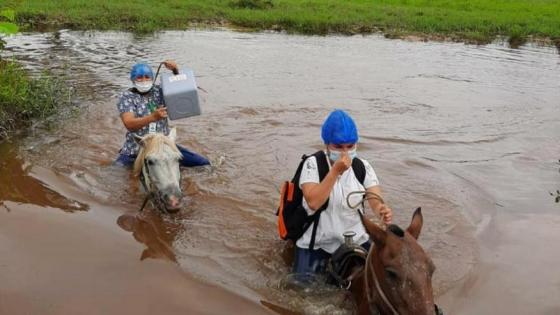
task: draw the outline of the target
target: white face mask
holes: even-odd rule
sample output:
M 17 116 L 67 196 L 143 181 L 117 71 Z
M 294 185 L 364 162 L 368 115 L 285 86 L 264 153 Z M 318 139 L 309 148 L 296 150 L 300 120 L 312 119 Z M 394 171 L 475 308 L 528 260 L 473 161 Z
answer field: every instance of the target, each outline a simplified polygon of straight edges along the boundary
M 341 157 L 342 153 L 341 151 L 331 150 L 329 150 L 329 158 L 334 162 L 335 162 Z M 352 149 L 346 153 L 350 156 L 349 157 L 351 160 L 357 157 L 357 153 L 356 148 Z
M 145 93 L 149 91 L 153 86 L 153 81 L 151 80 L 147 81 L 135 81 L 134 83 L 134 87 L 141 93 Z
M 335 162 L 340 158 L 341 154 L 341 152 L 339 151 L 330 150 L 329 152 L 329 156 L 330 160 L 333 160 L 331 161 Z
M 355 148 L 352 150 L 348 151 L 348 154 L 351 160 L 357 157 L 357 149 Z

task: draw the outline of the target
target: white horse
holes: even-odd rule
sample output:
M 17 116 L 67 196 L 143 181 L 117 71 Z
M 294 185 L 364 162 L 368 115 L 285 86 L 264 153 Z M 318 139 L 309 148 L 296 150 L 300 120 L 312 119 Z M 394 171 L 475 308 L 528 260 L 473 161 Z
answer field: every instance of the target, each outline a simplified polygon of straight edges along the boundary
M 136 135 L 136 140 L 140 145 L 140 149 L 133 168 L 134 175 L 140 178 L 144 188 L 148 194 L 146 201 L 151 199 L 155 206 L 163 211 L 172 212 L 176 212 L 180 210 L 183 200 L 183 194 L 180 187 L 181 175 L 179 167 L 179 162 L 182 156 L 175 143 L 176 135 L 176 129 L 172 128 L 168 137 L 160 133 L 151 134 L 141 137 Z

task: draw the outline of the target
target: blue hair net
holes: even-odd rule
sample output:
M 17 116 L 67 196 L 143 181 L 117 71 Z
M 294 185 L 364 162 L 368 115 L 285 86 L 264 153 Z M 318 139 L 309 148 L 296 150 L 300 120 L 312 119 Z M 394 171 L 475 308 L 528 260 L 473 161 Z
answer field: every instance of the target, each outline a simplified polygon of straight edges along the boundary
M 330 113 L 325 121 L 322 126 L 322 130 L 321 135 L 323 140 L 325 144 L 334 144 L 353 143 L 357 143 L 359 138 L 358 135 L 357 128 L 353 120 L 345 111 L 337 109 Z
M 132 68 L 130 74 L 130 79 L 133 81 L 139 77 L 141 77 L 147 75 L 151 77 L 153 80 L 153 72 L 151 68 L 148 64 L 144 63 L 136 63 Z

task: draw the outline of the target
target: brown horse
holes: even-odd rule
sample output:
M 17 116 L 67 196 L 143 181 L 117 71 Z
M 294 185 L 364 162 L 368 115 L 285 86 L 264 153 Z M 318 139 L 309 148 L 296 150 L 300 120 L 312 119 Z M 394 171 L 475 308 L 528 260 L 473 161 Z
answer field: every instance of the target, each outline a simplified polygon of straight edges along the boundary
M 359 314 L 419 315 L 441 314 L 434 302 L 431 281 L 435 267 L 432 261 L 417 242 L 418 237 L 422 228 L 423 220 L 421 211 L 419 207 L 414 213 L 410 226 L 404 231 L 395 225 L 391 225 L 385 230 L 379 227 L 373 222 L 364 218 L 363 223 L 373 243 L 367 256 L 365 266 L 352 272 L 357 275 L 349 288 L 356 300 Z

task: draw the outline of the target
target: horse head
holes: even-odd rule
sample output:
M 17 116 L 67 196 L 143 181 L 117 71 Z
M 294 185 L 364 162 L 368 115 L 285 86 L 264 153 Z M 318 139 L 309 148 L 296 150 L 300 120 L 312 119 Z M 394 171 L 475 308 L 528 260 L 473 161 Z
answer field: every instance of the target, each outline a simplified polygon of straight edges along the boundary
M 168 211 L 173 212 L 180 210 L 182 204 L 183 196 L 180 186 L 181 176 L 179 166 L 179 160 L 183 157 L 175 145 L 176 129 L 172 128 L 168 137 L 160 133 L 150 134 L 143 137 L 136 137 L 137 142 L 140 144 L 140 150 L 134 164 L 134 174 L 141 178 L 144 187 L 158 205 Z
M 364 219 L 364 225 L 374 244 L 368 254 L 362 280 L 359 288 L 353 286 L 352 290 L 356 296 L 360 314 L 423 315 L 440 313 L 434 303 L 432 287 L 432 275 L 435 270 L 434 264 L 417 241 L 424 221 L 419 207 L 414 213 L 410 226 L 404 231 L 396 225 L 389 225 L 386 230 L 379 227 L 372 221 Z

